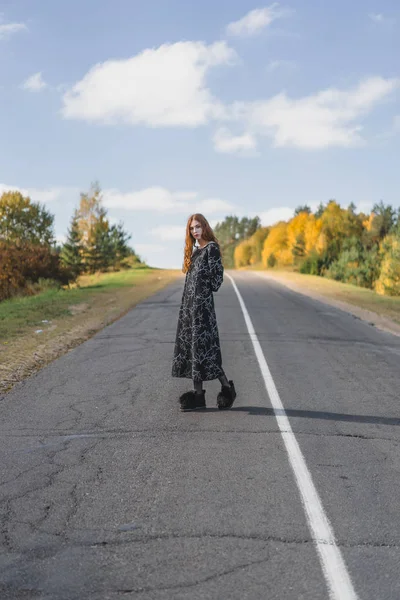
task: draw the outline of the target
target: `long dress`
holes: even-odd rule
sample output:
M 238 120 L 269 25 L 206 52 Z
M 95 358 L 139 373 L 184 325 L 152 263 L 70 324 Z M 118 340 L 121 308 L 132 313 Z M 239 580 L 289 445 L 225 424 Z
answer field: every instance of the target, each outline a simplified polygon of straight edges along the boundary
M 175 345 L 172 366 L 172 377 L 190 378 L 194 381 L 206 381 L 216 379 L 223 375 L 221 349 L 215 311 L 213 292 L 217 292 L 223 281 L 224 270 L 221 259 L 220 249 L 217 243 L 212 241 L 202 248 L 197 247 L 192 254 L 190 268 L 186 274 L 177 327 Z

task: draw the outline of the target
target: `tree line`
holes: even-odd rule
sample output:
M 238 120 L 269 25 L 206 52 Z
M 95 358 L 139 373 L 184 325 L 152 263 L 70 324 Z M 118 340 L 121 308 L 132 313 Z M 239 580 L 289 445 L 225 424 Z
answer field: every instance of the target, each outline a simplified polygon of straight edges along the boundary
M 216 234 L 221 232 L 223 252 L 227 252 L 226 259 L 236 268 L 258 264 L 267 269 L 277 267 L 291 268 L 304 273 L 327 277 L 344 282 L 375 290 L 378 294 L 396 296 L 400 295 L 400 210 L 381 202 L 374 205 L 370 213 L 357 212 L 354 203 L 344 209 L 336 200 L 331 200 L 325 205 L 321 204 L 314 213 L 307 205 L 298 207 L 295 211 L 293 218 L 287 221 L 281 221 L 270 227 L 258 227 L 252 235 L 244 236 L 231 247 L 231 242 L 225 234 L 224 225 L 220 224 L 215 228 Z
M 296 208 L 293 218 L 264 228 L 258 216 L 252 218 L 229 215 L 213 228 L 220 243 L 225 268 L 237 268 L 258 265 L 264 268 L 284 267 L 315 275 L 322 276 L 376 290 L 380 294 L 400 296 L 400 210 L 382 202 L 375 204 L 370 213 L 357 212 L 354 203 L 344 209 L 334 199 L 322 205 L 314 212 L 306 205 Z M 131 237 L 124 229 L 123 223 L 112 224 L 103 205 L 101 187 L 95 182 L 86 193 L 81 193 L 79 203 L 72 216 L 65 243 L 57 245 L 54 234 L 54 217 L 45 207 L 16 191 L 5 192 L 0 198 L 0 301 L 18 294 L 31 294 L 51 285 L 60 286 L 74 282 L 81 274 L 120 269 L 144 264 L 129 245 Z
M 4 192 L 0 198 L 0 301 L 16 295 L 36 293 L 42 289 L 50 286 L 61 287 L 77 280 L 79 275 L 99 271 L 117 270 L 142 264 L 141 260 L 129 245 L 130 235 L 124 230 L 123 223 L 111 224 L 103 204 L 100 186 L 95 182 L 87 193 L 81 193 L 79 204 L 72 216 L 65 244 L 57 244 L 54 233 L 54 216 L 42 205 L 17 191 Z

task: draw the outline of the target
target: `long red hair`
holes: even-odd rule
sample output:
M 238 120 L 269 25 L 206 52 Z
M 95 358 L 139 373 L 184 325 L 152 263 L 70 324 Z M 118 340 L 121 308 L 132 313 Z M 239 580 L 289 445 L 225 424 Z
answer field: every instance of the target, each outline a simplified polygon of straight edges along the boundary
M 191 223 L 194 219 L 199 222 L 202 228 L 202 238 L 207 242 L 214 241 L 219 245 L 218 239 L 216 237 L 210 225 L 205 217 L 202 214 L 196 213 L 190 216 L 187 221 L 185 241 L 184 258 L 182 272 L 185 273 L 190 269 L 191 263 L 191 259 L 195 242 L 196 241 L 190 230 Z

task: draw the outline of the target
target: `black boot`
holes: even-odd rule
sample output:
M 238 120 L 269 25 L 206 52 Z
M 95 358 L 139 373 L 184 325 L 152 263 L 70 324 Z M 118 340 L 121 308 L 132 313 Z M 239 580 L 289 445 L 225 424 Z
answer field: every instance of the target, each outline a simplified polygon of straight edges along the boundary
M 217 405 L 220 410 L 230 409 L 232 406 L 236 397 L 236 392 L 234 384 L 232 380 L 229 380 L 229 387 L 223 385 L 217 397 Z
M 180 411 L 192 411 L 202 409 L 206 409 L 205 394 L 205 389 L 200 393 L 196 392 L 194 390 L 183 393 L 179 399 L 180 405 Z

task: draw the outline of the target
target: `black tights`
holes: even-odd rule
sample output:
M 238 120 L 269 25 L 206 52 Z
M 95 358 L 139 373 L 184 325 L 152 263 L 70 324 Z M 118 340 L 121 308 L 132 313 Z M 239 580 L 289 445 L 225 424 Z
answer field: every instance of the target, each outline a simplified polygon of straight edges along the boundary
M 194 381 L 193 384 L 194 384 L 194 388 L 197 393 L 201 393 L 203 389 L 203 382 L 201 381 Z M 229 382 L 223 370 L 223 375 L 219 376 L 218 378 L 221 384 L 221 385 L 229 387 Z

